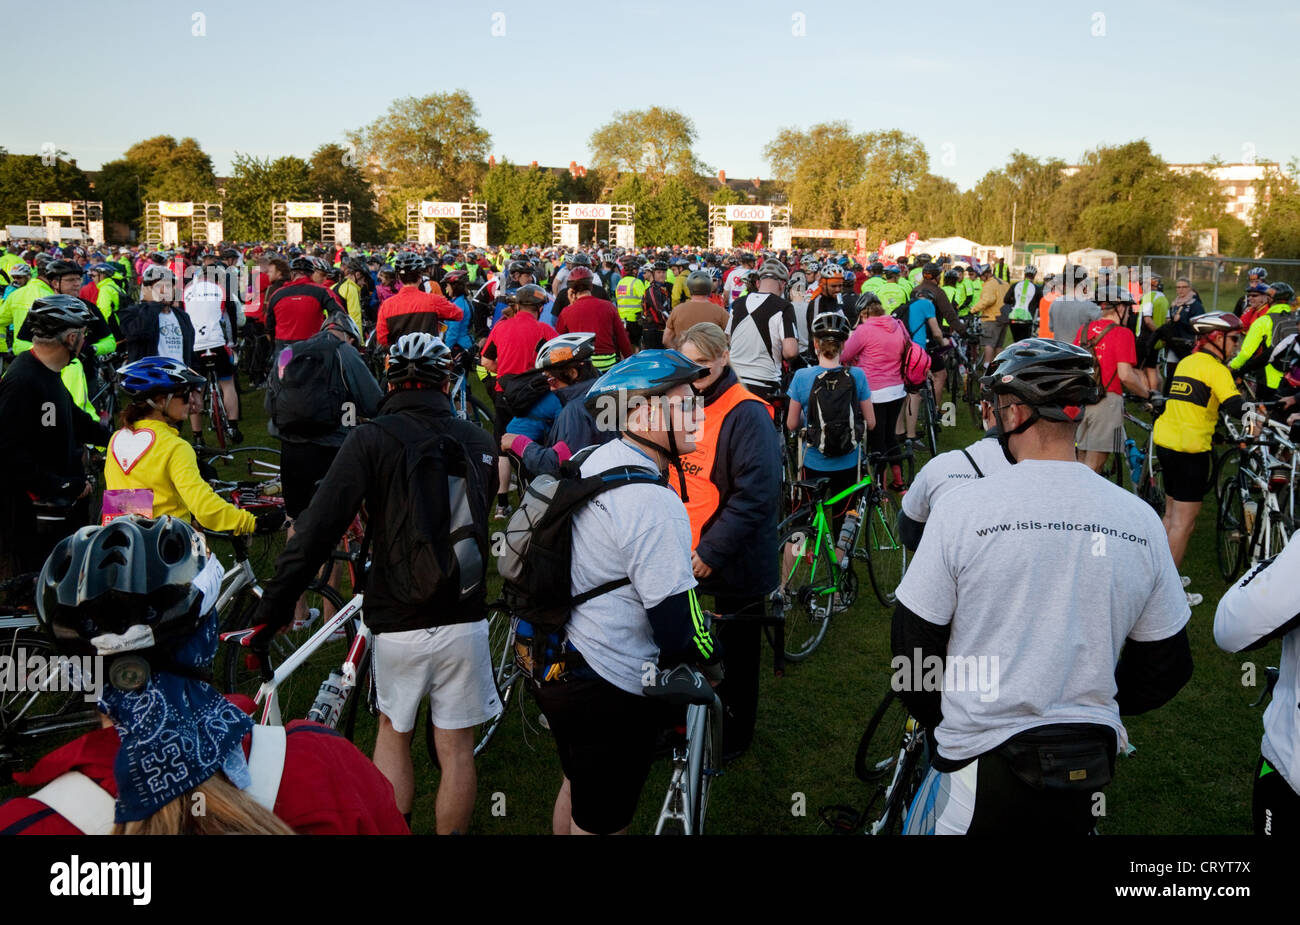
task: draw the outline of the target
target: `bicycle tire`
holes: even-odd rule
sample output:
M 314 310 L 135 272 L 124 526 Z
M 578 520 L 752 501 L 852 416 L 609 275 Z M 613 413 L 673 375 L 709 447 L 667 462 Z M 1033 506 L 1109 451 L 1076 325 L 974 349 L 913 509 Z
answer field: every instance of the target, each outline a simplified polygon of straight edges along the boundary
M 514 662 L 514 638 L 513 621 L 506 611 L 493 611 L 488 616 L 489 646 L 494 679 L 502 709 L 495 717 L 477 727 L 474 754 L 478 755 L 486 748 L 501 725 L 520 681 L 520 673 Z
M 869 579 L 877 598 L 883 606 L 890 607 L 896 603 L 896 590 L 906 572 L 908 551 L 899 534 L 896 502 L 889 493 L 881 491 L 867 508 L 866 523 L 861 526 L 855 552 L 862 551 L 858 556 L 866 561 Z
M 1246 521 L 1245 505 L 1249 492 L 1240 482 L 1240 472 L 1233 481 L 1225 487 L 1223 499 L 1216 516 L 1216 557 L 1220 572 L 1225 581 L 1232 582 L 1240 575 L 1250 543 L 1252 530 L 1248 529 Z
M 491 431 L 493 429 L 494 417 L 492 410 L 482 401 L 471 393 L 467 393 L 468 404 L 472 407 L 475 416 L 471 420 L 483 429 Z
M 891 688 L 873 713 L 866 726 L 855 754 L 854 771 L 858 779 L 866 783 L 876 783 L 886 778 L 892 771 L 901 750 L 903 734 L 907 717 L 907 711 L 896 691 Z
M 978 378 L 975 374 L 974 370 L 968 367 L 968 372 L 964 392 L 964 399 L 969 411 L 972 422 L 976 427 L 982 429 L 983 425 L 983 420 L 980 408 L 981 402 L 981 387 Z
M 221 391 L 219 383 L 214 374 L 209 374 L 208 383 L 206 390 L 209 420 L 216 435 L 216 441 L 219 448 L 224 451 L 228 446 L 226 428 L 224 403 L 221 397 Z
M 701 707 L 703 714 L 701 721 L 703 727 L 699 739 L 699 752 L 692 749 L 688 765 L 690 782 L 692 830 L 694 835 L 703 835 L 712 783 L 716 770 L 716 760 L 721 754 L 721 733 L 714 722 L 714 711 L 711 705 Z
M 938 429 L 939 425 L 937 405 L 932 382 L 924 389 L 921 405 L 925 415 L 925 433 L 927 444 L 931 458 L 938 454 Z
M 1211 478 L 1215 489 L 1216 505 L 1222 507 L 1226 482 L 1230 482 L 1240 468 L 1243 452 L 1240 446 L 1231 446 L 1222 453 L 1215 459 L 1213 471 Z
M 0 758 L 17 757 L 20 741 L 78 728 L 98 726 L 99 714 L 93 702 L 86 702 L 84 692 L 76 690 L 56 691 L 31 691 L 22 689 L 0 691 Z M 0 653 L 15 663 L 39 656 L 48 665 L 57 654 L 52 642 L 44 633 L 33 629 L 18 629 L 4 635 L 6 640 L 0 648 Z
M 787 660 L 798 662 L 810 656 L 823 641 L 830 621 L 831 601 L 835 590 L 838 568 L 831 562 L 825 541 L 809 558 L 807 545 L 815 540 L 806 528 L 797 526 L 782 537 L 777 549 L 782 571 L 780 590 L 784 602 L 785 626 L 784 654 Z M 770 633 L 769 641 L 775 643 L 774 628 L 767 627 Z
M 1148 455 L 1144 462 L 1138 489 L 1138 496 L 1155 510 L 1158 515 L 1164 517 L 1166 497 L 1160 481 L 1159 465 L 1157 460 Z

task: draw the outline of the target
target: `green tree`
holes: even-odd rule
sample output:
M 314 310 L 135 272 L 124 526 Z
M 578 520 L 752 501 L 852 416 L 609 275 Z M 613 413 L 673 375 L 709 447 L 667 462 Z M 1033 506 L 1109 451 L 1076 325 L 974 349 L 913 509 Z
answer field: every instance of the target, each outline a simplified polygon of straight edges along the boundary
M 1164 161 L 1152 152 L 1148 143 L 1144 140 L 1113 147 L 1102 147 L 1086 153 L 1079 172 L 1062 182 L 1047 211 L 1047 222 L 1051 238 L 1066 250 L 1088 247 L 1104 247 L 1127 255 L 1167 253 L 1178 210 L 1177 197 L 1180 181 L 1168 169 Z
M 1300 259 L 1300 186 L 1293 175 L 1287 175 L 1277 171 L 1269 171 L 1263 179 L 1256 182 L 1257 202 L 1253 220 L 1259 253 L 1266 258 L 1281 259 Z
M 27 200 L 52 201 L 82 200 L 92 198 L 89 178 L 76 165 L 58 156 L 67 152 L 58 152 L 51 163 L 49 156 L 11 154 L 7 153 L 0 155 L 0 224 L 27 225 Z
M 703 205 L 683 181 L 670 176 L 637 214 L 637 244 L 661 245 L 686 244 L 697 246 L 705 243 L 706 229 Z
M 178 141 L 170 136 L 158 136 L 134 145 L 126 151 L 125 160 L 136 165 L 143 175 L 144 198 L 148 201 L 166 200 L 173 201 L 217 201 L 216 180 L 210 156 L 205 153 L 194 138 L 185 138 Z
M 457 200 L 477 186 L 484 172 L 491 135 L 477 124 L 479 113 L 470 95 L 464 89 L 449 93 L 440 93 L 394 100 L 384 115 L 348 136 L 357 148 L 360 162 L 376 168 L 385 185 L 406 190 L 422 190 L 421 198 L 450 201 Z
M 670 175 L 689 184 L 696 182 L 697 175 L 710 172 L 695 155 L 693 147 L 697 139 L 695 124 L 690 118 L 675 110 L 655 106 L 645 110 L 616 112 L 611 120 L 594 131 L 589 140 L 592 164 L 595 169 L 620 178 L 626 174 L 638 174 L 647 182 L 652 192 L 658 192 Z
M 306 185 L 312 196 L 321 200 L 351 203 L 352 240 L 367 243 L 377 242 L 379 221 L 375 206 L 375 194 L 370 182 L 357 164 L 350 150 L 336 143 L 328 143 L 320 146 L 312 153 Z
M 231 240 L 268 240 L 271 236 L 271 220 L 273 203 L 277 201 L 305 199 L 311 196 L 308 163 L 297 156 L 285 156 L 274 160 L 236 153 L 233 170 L 224 202 L 225 237 Z
M 551 172 L 538 167 L 520 168 L 504 160 L 488 170 L 483 180 L 481 194 L 488 211 L 489 241 L 495 244 L 501 243 L 518 244 L 550 242 L 552 203 L 561 198 L 558 178 Z

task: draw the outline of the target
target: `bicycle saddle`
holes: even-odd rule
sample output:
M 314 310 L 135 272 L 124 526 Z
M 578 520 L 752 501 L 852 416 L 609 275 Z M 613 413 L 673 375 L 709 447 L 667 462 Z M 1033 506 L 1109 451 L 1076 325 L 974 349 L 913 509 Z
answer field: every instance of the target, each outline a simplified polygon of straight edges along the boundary
M 707 705 L 713 702 L 715 695 L 713 690 L 702 674 L 688 665 L 682 664 L 672 669 L 659 672 L 655 685 L 642 687 L 645 696 L 674 705 L 683 706 L 691 704 Z

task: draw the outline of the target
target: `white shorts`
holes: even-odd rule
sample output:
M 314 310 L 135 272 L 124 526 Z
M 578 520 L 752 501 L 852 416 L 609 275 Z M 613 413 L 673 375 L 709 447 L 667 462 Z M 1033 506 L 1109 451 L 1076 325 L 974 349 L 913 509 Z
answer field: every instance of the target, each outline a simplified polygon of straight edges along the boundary
M 489 645 L 488 625 L 486 619 L 473 622 L 399 632 L 378 634 L 375 639 L 373 663 L 378 708 L 390 720 L 395 731 L 405 734 L 413 729 L 421 700 L 428 695 L 433 726 L 443 729 L 461 729 L 478 725 L 499 714 L 503 710 L 495 685 Z
M 930 768 L 906 814 L 902 831 L 903 835 L 964 835 L 971 824 L 974 812 L 979 760 L 977 759 L 955 772 L 946 773 Z

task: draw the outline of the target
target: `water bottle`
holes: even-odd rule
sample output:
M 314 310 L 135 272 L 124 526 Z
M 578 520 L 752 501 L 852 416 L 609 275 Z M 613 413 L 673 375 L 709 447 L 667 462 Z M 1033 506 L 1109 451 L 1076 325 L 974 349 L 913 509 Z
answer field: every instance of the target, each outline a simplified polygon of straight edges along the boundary
M 334 670 L 321 685 L 315 700 L 307 715 L 307 719 L 321 723 L 331 728 L 336 728 L 346 699 L 342 675 L 339 670 Z
M 858 515 L 855 509 L 846 514 L 836 545 L 838 563 L 841 569 L 847 569 L 850 554 L 856 540 L 859 526 Z
M 1129 466 L 1131 480 L 1135 486 L 1139 484 L 1141 477 L 1141 473 L 1145 459 L 1145 454 L 1138 447 L 1134 439 L 1128 437 L 1125 441 L 1125 449 Z

